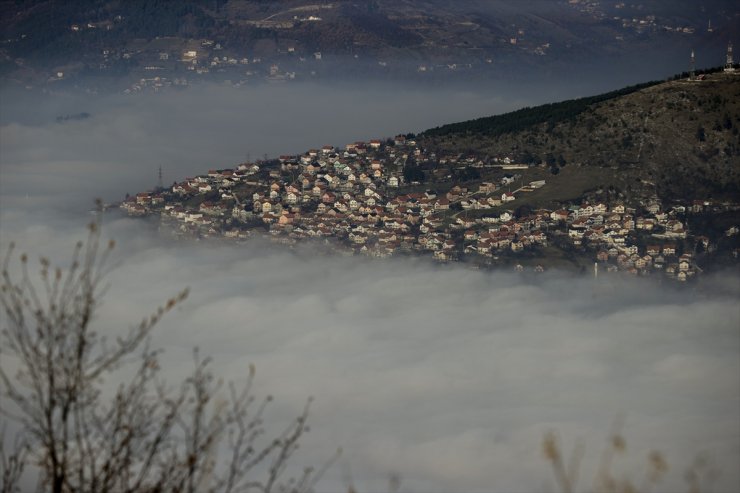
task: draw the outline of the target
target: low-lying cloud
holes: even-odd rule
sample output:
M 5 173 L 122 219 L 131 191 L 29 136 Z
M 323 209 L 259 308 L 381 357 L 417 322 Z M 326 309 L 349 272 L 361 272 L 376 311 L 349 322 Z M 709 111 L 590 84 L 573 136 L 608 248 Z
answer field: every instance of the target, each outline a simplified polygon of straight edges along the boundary
M 191 348 L 213 357 L 216 372 L 230 379 L 244 379 L 249 362 L 258 366 L 257 392 L 276 396 L 269 424 L 278 428 L 298 414 L 307 397 L 314 396 L 309 432 L 293 466 L 320 465 L 341 445 L 345 453 L 320 484 L 319 491 L 344 492 L 351 480 L 358 492 L 387 491 L 389 476 L 399 475 L 403 492 L 493 491 L 510 492 L 556 491 L 555 484 L 541 453 L 541 439 L 548 430 L 557 430 L 567 449 L 580 439 L 587 445 L 580 490 L 587 490 L 614 417 L 625 412 L 626 455 L 617 461 L 617 473 L 641 481 L 649 450 L 663 450 L 671 469 L 661 491 L 686 491 L 682 473 L 698 453 L 708 454 L 721 473 L 713 491 L 738 491 L 740 479 L 736 466 L 740 459 L 740 314 L 737 308 L 740 286 L 736 276 L 705 277 L 699 285 L 687 289 L 606 275 L 593 279 L 552 272 L 536 277 L 435 265 L 421 259 L 370 260 L 328 256 L 311 247 L 289 251 L 255 241 L 240 245 L 215 242 L 169 242 L 157 236 L 156 227 L 141 221 L 108 216 L 104 235 L 117 239 L 116 269 L 108 276 L 111 286 L 95 323 L 105 331 L 123 330 L 184 287 L 191 287 L 191 297 L 156 328 L 153 345 L 165 349 L 161 366 L 172 381 L 192 368 Z M 155 181 L 158 162 L 178 177 L 232 164 L 252 145 L 255 152 L 281 153 L 427 127 L 437 121 L 414 123 L 397 110 L 391 125 L 355 129 L 329 122 L 318 137 L 310 125 L 291 128 L 291 135 L 312 140 L 305 143 L 274 129 L 275 141 L 249 141 L 250 133 L 211 124 L 241 121 L 215 102 L 212 112 L 186 122 L 190 94 L 184 92 L 169 104 L 159 100 L 109 108 L 86 121 L 63 123 L 2 125 L 0 241 L 2 248 L 12 239 L 35 257 L 43 253 L 63 262 L 77 239 L 85 236 L 83 211 L 97 194 L 112 200 Z M 333 111 L 317 112 L 314 121 L 331 122 Z M 353 123 L 366 121 L 361 110 Z
M 271 248 L 256 242 L 245 245 L 169 243 L 143 238 L 154 231 L 131 219 L 108 223 L 105 234 L 122 239 L 117 259 L 121 266 L 110 274 L 111 287 L 96 324 L 105 330 L 123 329 L 183 287 L 191 287 L 191 297 L 156 329 L 153 345 L 165 348 L 162 367 L 173 381 L 190 369 L 193 346 L 214 357 L 217 373 L 236 380 L 244 379 L 249 362 L 258 367 L 258 392 L 276 396 L 270 425 L 279 427 L 299 411 L 306 398 L 313 395 L 312 429 L 293 465 L 320 464 L 340 445 L 346 453 L 325 477 L 321 491 L 345 491 L 348 474 L 359 491 L 384 491 L 390 474 L 400 474 L 404 491 L 553 491 L 552 481 L 539 447 L 547 430 L 557 430 L 567 447 L 582 439 L 588 451 L 582 468 L 586 487 L 615 416 L 626 412 L 627 453 L 616 467 L 639 482 L 649 450 L 663 450 L 672 469 L 662 491 L 683 491 L 683 469 L 700 453 L 709 454 L 722 473 L 715 491 L 734 491 L 738 485 L 739 433 L 740 346 L 737 278 L 705 279 L 697 290 L 677 290 L 643 281 L 604 277 L 597 280 L 552 273 L 531 280 L 508 272 L 480 272 L 458 266 L 440 267 L 421 260 L 374 261 L 323 256 L 308 249 L 297 252 Z M 62 231 L 29 230 L 22 236 L 32 244 L 47 243 L 43 250 L 69 251 L 73 240 Z

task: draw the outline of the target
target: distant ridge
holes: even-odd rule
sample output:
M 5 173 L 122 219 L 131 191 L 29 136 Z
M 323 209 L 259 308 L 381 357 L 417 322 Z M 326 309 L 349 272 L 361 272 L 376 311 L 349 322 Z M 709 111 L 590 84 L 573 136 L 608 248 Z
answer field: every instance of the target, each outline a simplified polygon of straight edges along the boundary
M 156 89 L 210 80 L 240 84 L 262 80 L 353 80 L 371 78 L 433 83 L 440 81 L 538 80 L 544 72 L 605 80 L 628 65 L 633 74 L 662 74 L 685 51 L 695 48 L 697 53 L 716 48 L 717 41 L 734 37 L 740 27 L 740 9 L 726 0 L 706 0 L 699 2 L 652 1 L 639 3 L 538 0 L 469 0 L 461 3 L 444 0 L 379 0 L 316 2 L 312 0 L 143 0 L 138 1 L 82 0 L 78 1 L 0 1 L 0 82 L 25 86 L 71 89 L 81 84 L 104 92 L 111 84 L 116 90 L 135 89 L 143 80 L 158 77 Z M 712 32 L 706 32 L 706 16 L 713 18 Z

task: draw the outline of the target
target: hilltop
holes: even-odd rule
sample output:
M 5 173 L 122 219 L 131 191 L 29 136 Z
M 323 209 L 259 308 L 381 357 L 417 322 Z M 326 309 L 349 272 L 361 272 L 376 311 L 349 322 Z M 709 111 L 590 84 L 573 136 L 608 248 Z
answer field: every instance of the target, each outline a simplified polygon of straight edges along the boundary
M 721 199 L 737 198 L 740 190 L 740 76 L 714 72 L 699 81 L 678 80 L 648 83 L 597 96 L 525 109 L 502 115 L 442 126 L 422 132 L 419 140 L 423 145 L 439 152 L 457 152 L 509 157 L 516 162 L 546 166 L 556 181 L 561 172 L 567 175 L 563 180 L 572 180 L 574 175 L 591 176 L 568 196 L 554 195 L 559 200 L 576 199 L 588 191 L 617 185 L 635 190 L 653 187 L 656 197 L 665 202 L 710 198 Z

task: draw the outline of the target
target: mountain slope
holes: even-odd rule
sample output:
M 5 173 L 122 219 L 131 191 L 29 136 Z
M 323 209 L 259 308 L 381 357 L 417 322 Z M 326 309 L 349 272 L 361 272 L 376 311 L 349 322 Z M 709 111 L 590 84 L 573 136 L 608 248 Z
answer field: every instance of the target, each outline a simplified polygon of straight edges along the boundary
M 194 60 L 180 60 L 184 52 L 196 49 L 198 67 L 207 69 L 215 58 L 261 60 L 263 76 L 273 63 L 296 74 L 335 77 L 369 74 L 385 78 L 399 76 L 422 80 L 476 75 L 486 79 L 530 75 L 539 77 L 578 70 L 595 78 L 601 71 L 619 72 L 617 67 L 628 62 L 635 81 L 643 77 L 639 73 L 660 73 L 659 68 L 683 61 L 691 48 L 696 49 L 701 65 L 734 38 L 740 25 L 740 8 L 731 0 L 709 0 L 699 3 L 650 0 L 638 5 L 577 0 L 473 0 L 462 2 L 439 0 L 338 0 L 330 2 L 311 0 L 145 0 L 125 2 L 110 0 L 0 0 L 0 77 L 36 84 L 59 71 L 71 75 L 120 76 L 155 67 L 160 76 L 181 77 Z M 239 66 L 228 78 L 261 68 Z M 324 55 L 317 64 L 313 54 L 320 52 Z M 713 30 L 707 30 L 707 21 L 711 19 Z
M 691 82 L 684 79 L 630 88 L 610 94 L 527 109 L 505 115 L 459 123 L 428 130 L 422 134 L 424 145 L 441 151 L 480 152 L 492 156 L 511 156 L 520 161 L 546 164 L 554 174 L 563 166 L 610 168 L 633 180 L 654 184 L 658 196 L 664 200 L 716 197 L 737 197 L 740 190 L 740 75 L 730 75 L 719 72 L 707 75 L 706 80 Z

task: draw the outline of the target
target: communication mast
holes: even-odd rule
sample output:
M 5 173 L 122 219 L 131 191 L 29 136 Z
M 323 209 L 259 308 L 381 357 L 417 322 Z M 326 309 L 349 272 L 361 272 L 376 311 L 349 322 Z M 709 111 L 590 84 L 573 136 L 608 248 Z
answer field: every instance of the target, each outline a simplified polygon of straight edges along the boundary
M 158 171 L 158 189 L 163 189 L 163 177 L 162 168 L 160 164 Z
M 690 63 L 689 80 L 692 81 L 696 80 L 695 67 L 695 54 L 693 48 L 691 52 Z
M 730 73 L 735 72 L 733 54 L 733 47 L 732 42 L 729 42 L 728 45 L 726 59 L 726 64 L 723 72 Z

